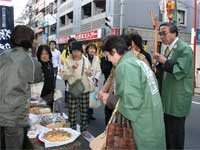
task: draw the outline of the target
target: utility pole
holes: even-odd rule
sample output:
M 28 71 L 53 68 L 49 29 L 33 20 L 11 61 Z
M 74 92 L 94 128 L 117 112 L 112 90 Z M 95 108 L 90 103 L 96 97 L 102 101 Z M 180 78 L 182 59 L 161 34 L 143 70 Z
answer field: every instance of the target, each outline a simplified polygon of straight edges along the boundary
M 125 0 L 121 0 L 120 3 L 120 35 L 124 34 L 123 33 L 124 27 L 124 23 L 125 9 Z
M 32 15 L 33 11 L 31 4 L 28 4 L 29 12 L 29 26 L 32 27 L 32 21 L 33 13 Z
M 60 0 L 57 0 L 56 4 L 57 2 L 57 7 L 56 20 L 56 39 L 58 39 L 59 35 L 59 25 L 60 27 L 59 18 L 59 10 L 60 4 Z
M 196 86 L 196 77 L 195 79 L 196 75 L 195 77 L 196 71 L 196 29 L 197 15 L 197 0 L 194 0 L 194 89 Z
M 196 41 L 197 43 L 196 38 L 197 22 L 197 0 L 194 0 L 194 87 L 196 87 L 196 80 L 195 76 L 196 72 L 196 43 L 197 45 Z

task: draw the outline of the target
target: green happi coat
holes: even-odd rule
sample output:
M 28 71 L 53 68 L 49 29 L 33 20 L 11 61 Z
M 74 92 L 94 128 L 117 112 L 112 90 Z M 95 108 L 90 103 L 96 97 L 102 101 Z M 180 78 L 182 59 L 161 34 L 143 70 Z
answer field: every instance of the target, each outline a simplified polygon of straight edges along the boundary
M 120 96 L 120 101 L 118 111 L 128 119 L 131 121 L 132 126 L 134 130 L 134 136 L 137 147 L 138 150 L 166 150 L 165 137 L 165 133 L 163 117 L 163 112 L 160 95 L 158 89 L 157 82 L 153 73 L 149 67 L 143 62 L 139 60 L 134 56 L 132 52 L 127 52 L 121 59 L 116 68 L 115 76 L 116 84 L 116 95 Z
M 191 47 L 185 43 L 185 42 L 180 39 L 179 39 L 174 46 L 174 47 L 171 51 L 169 58 L 168 56 L 168 61 L 174 64 L 173 68 L 173 72 L 171 73 L 165 71 L 163 76 L 162 87 L 162 96 L 161 94 L 163 105 L 164 113 L 177 117 L 183 117 L 188 115 L 190 111 L 192 99 L 192 90 L 193 84 L 194 70 L 193 53 Z

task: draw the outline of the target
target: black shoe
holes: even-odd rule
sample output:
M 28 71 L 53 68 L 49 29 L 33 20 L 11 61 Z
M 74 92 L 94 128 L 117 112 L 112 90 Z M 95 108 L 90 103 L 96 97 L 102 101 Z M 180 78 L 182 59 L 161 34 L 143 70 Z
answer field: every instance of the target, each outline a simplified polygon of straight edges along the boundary
M 92 120 L 96 120 L 96 118 L 92 116 L 90 116 L 89 119 Z

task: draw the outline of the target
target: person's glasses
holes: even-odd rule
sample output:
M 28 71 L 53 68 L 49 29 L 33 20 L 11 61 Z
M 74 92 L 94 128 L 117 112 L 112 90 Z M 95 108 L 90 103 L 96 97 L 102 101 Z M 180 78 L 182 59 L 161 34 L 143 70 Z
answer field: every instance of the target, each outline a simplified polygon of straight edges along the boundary
M 159 33 L 160 36 L 165 36 L 170 32 L 161 31 Z

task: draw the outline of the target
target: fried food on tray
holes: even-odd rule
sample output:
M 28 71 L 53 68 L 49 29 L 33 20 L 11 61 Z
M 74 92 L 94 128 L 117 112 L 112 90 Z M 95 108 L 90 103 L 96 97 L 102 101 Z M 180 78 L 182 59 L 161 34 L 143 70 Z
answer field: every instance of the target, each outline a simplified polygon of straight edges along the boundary
M 29 109 L 29 112 L 33 114 L 40 114 L 40 107 L 33 107 Z
M 69 140 L 73 137 L 72 136 L 69 132 L 62 130 L 51 130 L 53 131 L 48 131 L 50 132 L 45 133 L 43 138 L 48 141 L 51 142 L 61 142 Z
M 49 108 L 40 108 L 40 114 L 50 114 L 51 113 L 51 109 Z
M 29 110 L 30 113 L 33 114 L 47 114 L 51 113 L 51 110 L 48 108 L 35 107 L 31 107 Z
M 65 122 L 58 122 L 56 123 L 51 123 L 46 125 L 47 128 L 61 128 L 65 126 Z

